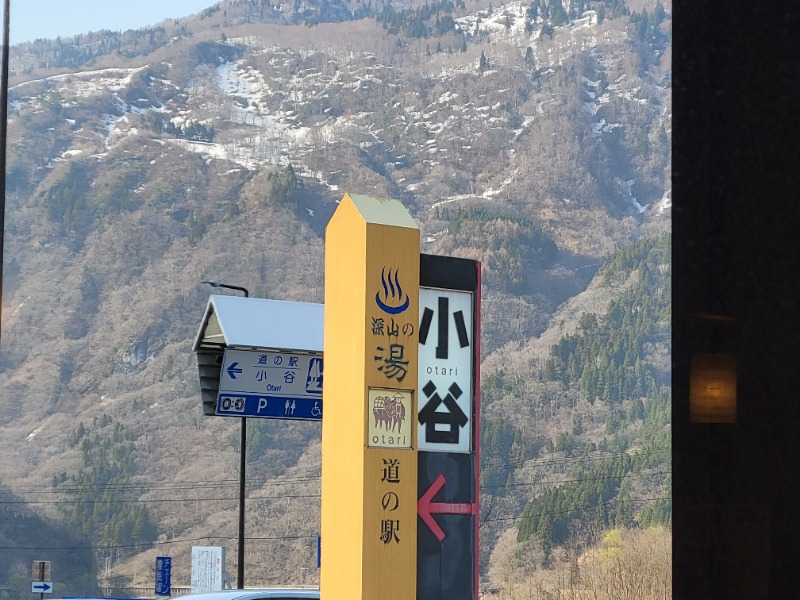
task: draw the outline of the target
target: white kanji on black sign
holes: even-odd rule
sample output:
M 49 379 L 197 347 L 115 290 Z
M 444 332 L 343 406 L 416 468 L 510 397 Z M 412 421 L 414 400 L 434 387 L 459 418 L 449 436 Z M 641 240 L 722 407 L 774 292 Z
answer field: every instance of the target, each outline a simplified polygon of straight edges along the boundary
M 437 389 L 431 380 L 423 387 L 423 392 L 428 399 L 418 416 L 420 425 L 425 425 L 425 442 L 434 443 L 458 444 L 460 428 L 467 424 L 468 418 L 455 401 L 461 396 L 462 391 L 455 382 L 451 385 L 447 394 L 443 398 L 437 393 Z M 448 429 L 437 429 L 437 425 L 446 425 Z M 447 411 L 436 410 L 443 404 Z

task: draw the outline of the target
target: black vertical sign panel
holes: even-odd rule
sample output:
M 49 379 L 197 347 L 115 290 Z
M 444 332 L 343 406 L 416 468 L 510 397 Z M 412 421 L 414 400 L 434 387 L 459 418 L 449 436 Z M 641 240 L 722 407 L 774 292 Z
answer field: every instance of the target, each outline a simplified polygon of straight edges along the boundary
M 479 423 L 476 374 L 479 357 L 477 353 L 478 344 L 473 344 L 472 401 L 472 453 L 418 451 L 418 500 L 444 477 L 445 482 L 430 500 L 432 504 L 468 504 L 476 507 L 474 514 L 453 514 L 445 512 L 434 512 L 431 516 L 445 534 L 441 542 L 425 521 L 418 515 L 417 560 L 417 600 L 477 600 L 477 558 L 478 546 L 477 481 L 479 465 L 478 438 Z M 477 322 L 480 308 L 477 304 L 480 264 L 473 260 L 420 254 L 420 287 L 473 292 L 473 322 L 462 324 L 457 321 L 452 334 L 464 348 L 467 338 L 467 328 L 471 329 L 475 339 L 478 335 Z M 425 323 L 421 323 L 421 331 L 426 329 Z M 427 327 L 437 327 L 435 321 Z M 440 307 L 438 319 L 444 311 Z M 434 315 L 422 315 L 429 319 Z
M 447 536 L 440 542 L 426 524 L 418 517 L 417 558 L 417 600 L 469 600 L 474 596 L 475 564 L 475 516 L 470 515 L 433 513 L 434 519 Z M 418 454 L 418 492 L 420 496 L 430 487 L 441 473 L 447 482 L 432 500 L 438 503 L 475 503 L 474 490 L 474 455 L 462 453 L 420 452 Z

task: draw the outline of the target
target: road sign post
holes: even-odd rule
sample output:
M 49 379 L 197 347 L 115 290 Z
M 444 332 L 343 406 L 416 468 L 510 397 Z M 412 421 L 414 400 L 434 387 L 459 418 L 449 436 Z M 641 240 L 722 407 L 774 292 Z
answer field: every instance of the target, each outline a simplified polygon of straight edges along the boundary
M 258 298 L 211 295 L 192 349 L 197 356 L 203 411 L 205 415 L 315 420 L 321 419 L 323 364 L 323 304 L 282 301 Z M 294 409 L 286 404 L 286 399 L 295 400 Z
M 321 596 L 327 600 L 412 600 L 416 597 L 417 479 L 416 435 L 419 269 L 419 229 L 400 201 L 345 194 L 328 225 L 326 233 L 324 352 L 326 365 L 325 386 L 325 417 L 322 422 L 322 483 Z
M 167 556 L 156 557 L 155 582 L 155 596 L 171 596 L 171 557 Z
M 322 508 L 318 556 L 322 594 L 326 600 L 478 600 L 479 456 L 480 263 L 474 260 L 419 254 L 419 229 L 399 200 L 345 194 L 326 230 L 325 305 L 212 296 L 195 343 L 205 415 L 322 420 Z M 322 419 L 323 345 L 326 367 L 325 395 L 326 419 Z
M 41 599 L 45 593 L 53 593 L 53 587 L 51 571 L 51 565 L 50 561 L 38 561 L 34 560 L 32 566 L 32 593 L 39 593 Z
M 237 588 L 244 588 L 245 498 L 245 470 L 246 420 L 248 416 L 256 417 L 318 421 L 322 415 L 322 305 L 251 298 L 247 292 L 245 297 L 210 296 L 193 348 L 196 353 L 203 410 L 205 415 L 239 417 L 241 421 L 239 489 L 239 519 L 237 573 Z M 237 286 L 213 284 L 219 286 L 247 291 Z
M 476 600 L 478 596 L 479 463 L 480 263 L 472 260 L 423 254 L 420 258 L 419 399 L 418 410 L 418 511 L 420 522 L 417 540 L 417 600 Z

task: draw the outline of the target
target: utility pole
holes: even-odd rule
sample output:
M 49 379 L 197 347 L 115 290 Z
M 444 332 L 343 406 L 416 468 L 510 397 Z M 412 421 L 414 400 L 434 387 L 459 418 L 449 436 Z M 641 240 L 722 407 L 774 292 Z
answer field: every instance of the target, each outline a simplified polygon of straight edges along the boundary
M 2 88 L 2 98 L 0 98 L 0 200 L 0 335 L 2 331 L 2 308 L 4 245 L 6 190 L 6 161 L 8 106 L 8 99 L 9 43 L 10 19 L 10 0 L 4 0 L 3 25 L 2 64 L 0 79 L 0 88 Z

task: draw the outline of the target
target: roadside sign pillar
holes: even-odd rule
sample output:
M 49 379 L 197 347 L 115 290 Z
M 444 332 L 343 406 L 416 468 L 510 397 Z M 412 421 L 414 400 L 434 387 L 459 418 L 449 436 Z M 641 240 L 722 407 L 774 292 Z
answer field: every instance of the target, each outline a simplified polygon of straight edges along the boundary
M 32 593 L 40 593 L 40 598 L 44 598 L 44 593 L 53 593 L 53 586 L 51 572 L 51 565 L 50 561 L 42 561 L 34 560 L 32 567 Z
M 321 596 L 327 600 L 415 600 L 417 580 L 417 488 L 418 484 L 417 437 L 418 334 L 420 261 L 419 228 L 399 200 L 345 194 L 326 229 L 324 328 L 325 382 L 324 393 L 326 411 L 322 426 Z
M 155 577 L 155 596 L 171 596 L 171 557 L 167 556 L 156 556 Z
M 417 557 L 417 600 L 477 600 L 479 571 L 479 424 L 480 306 L 480 262 L 470 259 L 422 254 L 420 263 L 420 315 L 419 338 L 418 465 L 419 523 Z

